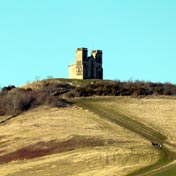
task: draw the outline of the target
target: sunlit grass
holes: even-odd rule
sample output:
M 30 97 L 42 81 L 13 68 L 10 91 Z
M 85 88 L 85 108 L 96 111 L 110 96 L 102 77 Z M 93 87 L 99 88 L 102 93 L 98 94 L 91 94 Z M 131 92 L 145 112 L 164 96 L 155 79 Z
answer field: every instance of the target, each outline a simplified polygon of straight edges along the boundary
M 135 98 L 124 98 L 120 99 L 116 98 L 111 99 L 111 101 L 103 101 L 101 102 L 101 106 L 109 107 L 122 113 L 125 114 L 134 119 L 140 121 L 148 126 L 149 126 L 158 131 L 166 136 L 167 136 L 167 141 L 173 144 L 176 144 L 176 132 L 175 134 L 176 126 L 175 128 L 176 122 L 176 98 L 167 98 L 169 97 L 163 98 L 159 98 L 154 97 L 156 98 L 141 98 L 143 99 Z
M 175 131 L 176 117 L 175 119 L 176 113 L 176 98 L 174 97 L 154 97 L 146 98 L 138 99 L 140 98 L 120 97 L 117 98 L 113 97 L 103 97 L 105 98 L 100 98 L 97 100 L 95 100 L 95 104 L 100 108 L 108 110 L 108 112 L 117 112 L 117 115 L 120 114 L 124 115 L 124 117 L 129 117 L 129 118 L 141 123 L 141 121 L 144 125 L 160 134 L 165 135 L 166 139 L 160 141 L 165 143 L 164 147 L 168 147 L 169 150 L 174 151 L 169 154 L 168 158 L 174 158 L 175 156 L 174 152 L 176 151 L 175 149 L 176 145 L 176 135 Z M 169 175 L 176 175 L 176 170 L 174 169 L 176 165 L 173 165 L 172 162 L 166 166 L 161 166 L 160 169 L 157 169 L 152 172 L 146 173 L 145 175 L 149 176 L 158 175 L 162 176 Z M 163 162 L 167 162 L 167 160 Z
M 66 141 L 75 137 L 75 136 L 95 139 L 103 141 L 104 142 L 99 144 L 95 142 L 92 146 L 87 144 L 86 142 L 79 147 L 79 138 L 75 138 L 75 143 L 78 143 L 78 147 L 73 150 L 60 153 L 54 153 L 52 154 L 31 159 L 17 160 L 16 162 L 12 157 L 12 161 L 0 165 L 0 175 L 3 176 L 8 175 L 15 176 L 36 175 L 34 176 L 57 175 L 63 175 L 61 176 L 73 175 L 77 176 L 84 175 L 108 175 L 117 175 L 121 176 L 140 168 L 156 162 L 159 157 L 159 153 L 151 147 L 151 144 L 136 134 L 102 118 L 91 112 L 75 106 L 71 107 L 59 109 L 55 108 L 41 107 L 22 114 L 0 126 L 1 138 L 0 144 L 2 152 L 0 153 L 0 157 L 7 154 L 17 151 L 28 146 L 34 146 L 40 142 L 47 142 L 54 141 L 59 142 Z

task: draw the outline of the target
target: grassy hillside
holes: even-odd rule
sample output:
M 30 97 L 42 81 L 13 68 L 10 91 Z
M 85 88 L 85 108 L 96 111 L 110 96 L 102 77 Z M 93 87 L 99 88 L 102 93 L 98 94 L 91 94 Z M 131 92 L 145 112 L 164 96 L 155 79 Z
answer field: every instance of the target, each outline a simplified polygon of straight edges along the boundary
M 1 125 L 0 128 L 1 135 L 0 140 L 1 151 L 0 156 L 0 161 L 1 165 L 0 170 L 0 175 L 4 176 L 7 175 L 17 176 L 33 175 L 38 176 L 53 175 L 65 175 L 63 176 L 72 175 L 108 175 L 125 175 L 130 172 L 153 163 L 157 161 L 159 157 L 159 153 L 151 147 L 150 143 L 138 135 L 115 124 L 104 119 L 91 112 L 75 106 L 61 109 L 55 108 L 41 107 L 22 114 Z
M 70 90 L 69 96 L 75 97 L 90 96 L 98 95 L 113 96 L 134 96 L 163 95 L 176 95 L 176 85 L 169 83 L 156 83 L 140 81 L 132 81 L 122 82 L 118 80 L 117 81 L 109 80 L 90 80 L 64 79 L 46 79 L 48 80 L 37 81 L 23 86 L 21 87 L 26 89 L 29 88 L 35 90 L 48 90 L 48 88 L 51 90 L 55 90 L 60 86 L 67 85 L 71 85 Z
M 175 138 L 176 140 L 175 130 L 176 100 L 174 96 L 158 96 L 161 95 L 176 95 L 176 86 L 169 84 L 137 82 L 104 81 L 100 80 L 78 80 L 56 79 L 50 79 L 32 83 L 19 88 L 12 86 L 3 88 L 0 95 L 0 175 L 5 176 L 26 176 L 30 175 L 41 176 L 71 176 L 121 176 L 125 175 L 134 176 L 167 176 L 176 174 L 176 153 L 175 149 L 176 145 Z M 151 145 L 152 142 L 163 144 L 163 149 L 156 148 Z M 131 95 L 131 97 L 121 96 L 119 95 Z
M 96 107 L 97 109 L 101 109 L 109 114 L 109 118 L 113 117 L 115 117 L 119 120 L 118 123 L 127 128 L 140 134 L 150 141 L 156 141 L 164 144 L 164 148 L 162 150 L 167 156 L 162 162 L 166 163 L 156 168 L 152 171 L 148 171 L 145 175 L 158 175 L 162 176 L 171 175 L 176 175 L 176 163 L 175 165 L 176 159 L 175 149 L 176 145 L 175 139 L 176 137 L 175 130 L 176 118 L 175 120 L 176 110 L 176 101 L 174 97 L 156 97 L 144 98 L 140 99 L 138 98 L 122 97 L 118 98 L 112 97 L 105 97 L 101 98 L 96 98 L 87 100 L 89 105 Z M 117 119 L 113 118 L 115 119 L 110 119 L 115 121 Z

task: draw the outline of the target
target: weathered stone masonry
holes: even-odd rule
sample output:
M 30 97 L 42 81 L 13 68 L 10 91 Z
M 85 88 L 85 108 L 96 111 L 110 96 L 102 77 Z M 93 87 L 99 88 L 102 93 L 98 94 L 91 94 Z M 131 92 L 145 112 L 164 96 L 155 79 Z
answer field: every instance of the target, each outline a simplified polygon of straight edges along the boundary
M 69 65 L 69 78 L 72 79 L 103 79 L 103 75 L 102 60 L 102 50 L 93 50 L 91 54 L 92 55 L 88 57 L 87 54 L 88 51 L 87 48 L 77 48 L 76 53 L 76 62 L 75 64 Z

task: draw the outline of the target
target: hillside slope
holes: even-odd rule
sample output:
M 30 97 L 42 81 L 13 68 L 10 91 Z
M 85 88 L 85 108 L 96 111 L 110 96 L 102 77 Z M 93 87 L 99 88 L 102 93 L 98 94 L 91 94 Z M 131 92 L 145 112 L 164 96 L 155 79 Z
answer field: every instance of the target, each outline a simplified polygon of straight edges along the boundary
M 135 170 L 155 163 L 159 158 L 159 151 L 154 149 L 149 142 L 140 136 L 128 130 L 123 128 L 118 125 L 100 117 L 94 113 L 76 106 L 74 106 L 63 108 L 51 108 L 44 106 L 42 106 L 24 113 L 0 125 L 0 175 L 3 176 L 49 176 L 47 175 L 56 176 L 65 176 L 69 175 L 78 176 L 91 176 L 89 175 L 98 176 L 110 176 L 116 175 L 120 176 L 125 175 Z
M 101 97 L 97 98 L 93 98 L 81 101 L 84 106 L 84 103 L 87 107 L 107 118 L 112 121 L 139 134 L 145 138 L 152 142 L 159 143 L 163 144 L 164 146 L 162 150 L 160 150 L 163 156 L 160 160 L 155 166 L 142 169 L 140 172 L 136 172 L 131 175 L 155 176 L 171 176 L 176 175 L 176 153 L 175 146 L 176 148 L 175 137 L 176 139 L 175 131 L 175 127 L 176 121 L 175 117 L 176 113 L 176 102 L 175 97 L 151 97 L 139 99 L 140 98 L 120 97 Z

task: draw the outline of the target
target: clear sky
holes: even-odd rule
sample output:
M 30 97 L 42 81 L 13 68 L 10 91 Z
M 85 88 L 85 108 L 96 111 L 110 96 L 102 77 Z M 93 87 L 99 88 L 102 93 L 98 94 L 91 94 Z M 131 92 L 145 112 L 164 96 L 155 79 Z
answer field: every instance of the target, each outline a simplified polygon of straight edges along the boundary
M 49 76 L 60 78 L 68 78 L 68 65 L 74 61 L 76 48 L 81 47 L 87 47 L 90 51 L 94 49 L 99 49 L 103 50 L 103 57 L 104 79 L 121 80 L 140 80 L 158 82 L 170 82 L 176 84 L 176 0 L 4 0 L 0 0 L 0 87 L 12 84 L 18 86 L 39 79 L 43 79 Z

